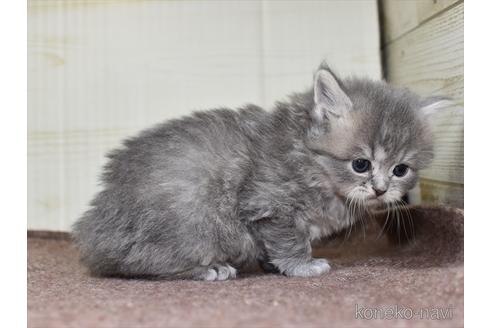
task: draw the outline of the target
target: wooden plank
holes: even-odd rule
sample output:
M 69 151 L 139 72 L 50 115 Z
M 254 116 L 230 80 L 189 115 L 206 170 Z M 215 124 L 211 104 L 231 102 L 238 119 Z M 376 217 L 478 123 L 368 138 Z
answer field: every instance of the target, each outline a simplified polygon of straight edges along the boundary
M 418 10 L 415 1 L 406 1 L 384 0 L 380 2 L 382 6 L 384 34 L 384 43 L 386 44 L 395 39 L 414 28 L 418 25 Z
M 408 87 L 424 96 L 437 95 L 444 95 L 452 97 L 455 101 L 456 105 L 443 110 L 434 117 L 434 127 L 436 144 L 435 151 L 435 160 L 430 168 L 422 172 L 422 177 L 433 180 L 457 184 L 463 184 L 463 84 L 464 80 L 463 63 L 464 38 L 463 31 L 464 4 L 459 3 L 426 22 L 385 47 L 387 78 L 389 82 L 396 85 Z M 461 203 L 457 189 L 444 188 L 436 185 L 433 192 L 422 189 L 422 200 L 433 199 L 435 194 L 450 192 L 449 197 L 457 204 Z M 427 189 L 433 182 L 426 182 Z M 442 200 L 446 196 L 442 195 L 438 198 Z
M 406 33 L 414 29 L 426 20 L 458 2 L 462 2 L 462 0 L 384 0 L 381 2 L 382 6 L 384 30 L 384 43 L 386 44 L 400 37 Z
M 463 3 L 463 0 L 416 0 L 417 6 L 418 17 L 419 23 L 421 23 L 435 15 L 443 11 L 451 6 L 460 2 Z
M 460 208 L 464 208 L 464 184 L 458 184 L 448 183 L 440 181 L 427 179 L 423 178 L 420 182 L 421 197 L 423 202 L 428 203 L 438 204 L 452 206 Z
M 460 208 L 464 208 L 464 184 L 459 184 L 446 182 L 424 178 L 422 178 L 417 186 L 408 193 L 410 204 L 416 204 L 427 203 L 432 204 L 452 206 Z

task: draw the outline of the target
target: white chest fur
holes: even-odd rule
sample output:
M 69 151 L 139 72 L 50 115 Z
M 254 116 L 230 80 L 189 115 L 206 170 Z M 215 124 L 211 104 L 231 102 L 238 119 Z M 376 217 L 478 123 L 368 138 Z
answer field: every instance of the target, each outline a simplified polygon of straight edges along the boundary
M 331 235 L 349 226 L 356 220 L 350 216 L 350 214 L 344 203 L 338 199 L 334 199 L 329 203 L 309 211 L 308 215 L 307 230 L 311 241 L 317 240 L 323 237 Z

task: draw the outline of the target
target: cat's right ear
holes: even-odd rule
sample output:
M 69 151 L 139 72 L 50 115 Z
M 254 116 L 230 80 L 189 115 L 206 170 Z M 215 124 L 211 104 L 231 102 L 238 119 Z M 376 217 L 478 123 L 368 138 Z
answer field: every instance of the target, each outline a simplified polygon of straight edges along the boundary
M 333 73 L 326 69 L 322 68 L 316 72 L 314 80 L 314 103 L 313 116 L 316 120 L 320 121 L 329 116 L 342 117 L 344 114 L 352 109 L 353 105 L 350 99 L 343 90 Z

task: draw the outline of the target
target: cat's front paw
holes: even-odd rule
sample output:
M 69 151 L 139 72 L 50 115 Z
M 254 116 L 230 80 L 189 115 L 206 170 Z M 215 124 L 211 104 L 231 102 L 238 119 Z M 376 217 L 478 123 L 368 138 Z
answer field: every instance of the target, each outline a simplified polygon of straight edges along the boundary
M 326 273 L 330 270 L 330 265 L 326 259 L 311 259 L 309 262 L 300 264 L 284 272 L 286 276 L 308 277 L 312 277 L 319 276 Z
M 211 281 L 218 280 L 220 281 L 225 280 L 232 279 L 236 278 L 237 273 L 236 269 L 227 264 L 225 265 L 214 265 L 209 268 L 206 273 L 203 277 L 203 280 Z

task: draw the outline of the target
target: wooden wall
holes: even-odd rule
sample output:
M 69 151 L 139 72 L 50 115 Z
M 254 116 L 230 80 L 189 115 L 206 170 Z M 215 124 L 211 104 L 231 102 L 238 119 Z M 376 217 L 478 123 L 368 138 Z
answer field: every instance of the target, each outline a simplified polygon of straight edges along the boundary
M 70 226 L 87 207 L 88 202 L 98 189 L 97 178 L 105 161 L 104 153 L 120 144 L 121 139 L 162 120 L 187 114 L 194 110 L 222 106 L 238 106 L 248 102 L 270 107 L 274 101 L 293 91 L 302 90 L 311 83 L 312 74 L 323 58 L 327 60 L 343 75 L 353 73 L 381 78 L 381 65 L 377 1 L 373 0 L 344 1 L 158 1 L 114 0 L 28 0 L 28 229 L 69 230 Z
M 452 97 L 457 105 L 445 109 L 435 116 L 436 157 L 432 166 L 423 172 L 420 187 L 411 194 L 414 202 L 437 203 L 463 207 L 463 196 L 464 188 L 463 175 L 464 161 L 463 157 L 464 151 L 463 141 L 464 135 L 463 125 L 464 87 L 464 2 L 460 0 L 380 0 L 383 29 L 383 50 L 385 76 L 389 82 L 397 85 L 406 86 L 423 95 L 444 95 Z

